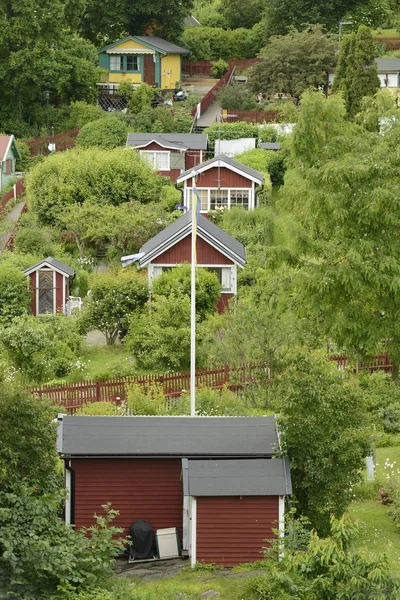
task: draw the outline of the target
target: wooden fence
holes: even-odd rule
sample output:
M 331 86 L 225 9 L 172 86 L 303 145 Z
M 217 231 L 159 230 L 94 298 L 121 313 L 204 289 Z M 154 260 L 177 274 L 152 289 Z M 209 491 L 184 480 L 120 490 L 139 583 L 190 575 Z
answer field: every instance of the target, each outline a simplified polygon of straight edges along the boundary
M 74 147 L 76 142 L 76 138 L 79 132 L 79 127 L 47 137 L 24 140 L 24 141 L 29 147 L 31 158 L 40 155 L 47 155 L 50 153 L 49 146 L 50 144 L 54 145 L 54 151 L 62 151 Z
M 243 121 L 256 124 L 261 123 L 273 123 L 279 121 L 279 111 L 265 111 L 261 110 L 257 111 L 244 111 L 232 110 L 227 113 L 225 117 L 223 112 L 222 115 L 222 120 L 225 122 L 230 122 Z
M 356 372 L 366 370 L 373 372 L 377 370 L 383 370 L 387 372 L 392 372 L 392 361 L 386 352 L 382 354 L 378 355 L 370 361 L 354 360 L 345 355 L 333 355 L 329 357 L 330 360 L 336 362 L 339 370 L 343 370 L 347 368 L 351 368 Z
M 191 76 L 195 76 L 212 77 L 212 61 L 208 60 L 204 60 L 202 61 L 193 62 L 187 61 L 183 61 L 182 66 L 182 74 Z M 237 73 L 241 73 L 246 70 L 254 64 L 259 62 L 260 58 L 252 58 L 254 59 L 233 60 L 229 62 L 235 65 Z
M 23 195 L 25 187 L 24 178 L 18 180 L 11 190 L 6 193 L 1 197 L 0 202 L 0 214 L 4 210 L 10 200 L 19 198 Z
M 205 113 L 208 108 L 212 105 L 215 100 L 215 96 L 220 89 L 229 83 L 235 68 L 234 64 L 231 63 L 228 70 L 205 95 L 197 106 L 192 109 L 192 116 L 198 118 Z
M 377 42 L 385 45 L 387 50 L 396 50 L 400 49 L 400 39 L 398 38 L 392 38 L 376 37 L 375 40 Z
M 117 403 L 125 402 L 127 395 L 127 386 L 134 384 L 146 386 L 153 384 L 163 385 L 164 394 L 170 398 L 180 397 L 184 391 L 190 391 L 190 372 L 170 373 L 101 380 L 92 380 L 56 385 L 48 385 L 36 386 L 28 388 L 32 395 L 40 399 L 46 398 L 51 400 L 53 404 L 64 408 L 70 412 L 90 402 L 106 401 Z M 213 369 L 196 369 L 196 388 L 206 388 L 219 389 L 228 384 L 232 389 L 243 386 L 247 383 L 256 382 L 259 377 L 269 373 L 263 363 L 234 367 L 224 366 Z

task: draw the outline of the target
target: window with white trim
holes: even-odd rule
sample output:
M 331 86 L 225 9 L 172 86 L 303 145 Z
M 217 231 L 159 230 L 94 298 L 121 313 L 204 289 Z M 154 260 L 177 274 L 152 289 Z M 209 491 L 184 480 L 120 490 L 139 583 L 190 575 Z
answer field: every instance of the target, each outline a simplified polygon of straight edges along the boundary
M 126 58 L 126 70 L 129 71 L 139 71 L 139 56 L 129 55 Z
M 229 207 L 229 189 L 219 189 L 217 190 L 210 190 L 210 209 L 213 210 L 219 208 Z
M 110 70 L 113 71 L 122 71 L 122 56 L 120 55 L 110 55 Z
M 208 211 L 208 194 L 209 190 L 207 189 L 197 189 L 200 199 L 200 210 L 203 211 Z M 190 204 L 191 209 L 195 204 L 195 196 L 193 190 L 192 192 L 192 199 L 190 203 Z
M 207 267 L 207 270 L 211 272 L 216 273 L 223 292 L 231 291 L 232 286 L 231 267 Z
M 249 209 L 249 190 L 230 190 L 230 208 L 240 208 Z
M 170 171 L 170 152 L 162 152 L 144 151 L 139 152 L 150 164 L 154 169 L 162 171 Z

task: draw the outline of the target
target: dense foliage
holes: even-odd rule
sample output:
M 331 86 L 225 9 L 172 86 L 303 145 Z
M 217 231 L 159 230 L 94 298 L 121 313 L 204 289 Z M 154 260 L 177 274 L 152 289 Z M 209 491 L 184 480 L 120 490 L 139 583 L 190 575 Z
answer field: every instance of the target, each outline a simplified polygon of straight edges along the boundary
M 220 27 L 187 27 L 183 33 L 182 40 L 184 47 L 189 49 L 192 53 L 190 59 L 194 61 L 203 60 L 216 60 L 220 59 L 229 60 L 234 58 L 241 59 L 254 58 L 265 43 L 264 31 L 264 27 L 260 22 L 250 29 L 240 28 L 231 30 Z
M 77 137 L 76 144 L 78 148 L 89 148 L 95 146 L 109 149 L 125 145 L 126 142 L 127 130 L 125 123 L 121 120 L 115 117 L 102 117 L 102 118 L 88 123 L 82 127 Z
M 263 173 L 268 174 L 273 185 L 282 185 L 286 168 L 285 162 L 286 154 L 284 150 L 277 151 L 265 150 L 261 148 L 255 148 L 234 156 L 234 159 L 246 165 Z
M 22 271 L 8 262 L 0 263 L 0 324 L 7 325 L 12 318 L 26 313 L 29 305 L 30 297 L 26 278 Z

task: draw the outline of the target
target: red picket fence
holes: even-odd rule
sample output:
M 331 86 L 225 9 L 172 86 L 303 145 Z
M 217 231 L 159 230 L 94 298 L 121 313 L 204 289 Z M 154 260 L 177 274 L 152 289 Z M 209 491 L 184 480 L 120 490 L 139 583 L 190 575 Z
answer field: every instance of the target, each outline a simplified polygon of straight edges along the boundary
M 180 396 L 182 392 L 190 390 L 190 372 L 176 373 L 171 373 L 121 378 L 113 378 L 105 380 L 92 380 L 56 385 L 41 385 L 27 388 L 31 394 L 39 399 L 46 398 L 51 400 L 54 405 L 60 406 L 67 410 L 72 411 L 90 402 L 106 401 L 113 402 L 118 404 L 126 400 L 127 388 L 130 384 L 148 385 L 156 383 L 162 385 L 166 396 L 172 398 Z M 243 365 L 237 367 L 224 366 L 213 369 L 196 369 L 196 388 L 206 388 L 219 389 L 226 385 L 233 389 L 244 386 L 246 383 L 255 382 L 258 376 L 264 373 L 268 374 L 263 363 Z
M 19 179 L 12 189 L 3 195 L 0 200 L 0 212 L 4 210 L 10 200 L 21 197 L 24 192 L 24 178 Z
M 279 111 L 241 111 L 235 110 L 233 111 L 229 111 L 225 117 L 223 112 L 222 115 L 222 120 L 225 122 L 231 122 L 244 121 L 250 123 L 256 124 L 261 123 L 271 123 L 279 121 Z
M 386 352 L 382 354 L 377 356 L 369 362 L 363 361 L 355 361 L 352 359 L 345 355 L 333 355 L 329 357 L 330 360 L 336 362 L 339 370 L 343 370 L 347 368 L 352 368 L 356 372 L 363 370 L 368 370 L 371 372 L 378 370 L 383 370 L 387 372 L 391 372 L 392 368 L 392 361 Z
M 80 128 L 76 128 L 44 138 L 36 138 L 23 141 L 29 146 L 31 158 L 40 155 L 46 155 L 50 153 L 48 148 L 49 144 L 55 144 L 55 151 L 62 151 L 74 147 L 76 142 L 76 138 L 79 132 Z
M 400 49 L 400 39 L 398 38 L 392 38 L 376 37 L 375 40 L 380 43 L 385 45 L 387 50 L 396 50 Z

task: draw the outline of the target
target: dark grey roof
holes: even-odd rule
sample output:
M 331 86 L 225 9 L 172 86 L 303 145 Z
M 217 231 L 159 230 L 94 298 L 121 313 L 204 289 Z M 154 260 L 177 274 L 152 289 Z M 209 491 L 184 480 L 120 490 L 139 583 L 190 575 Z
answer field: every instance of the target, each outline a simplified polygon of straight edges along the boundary
M 197 27 L 201 26 L 201 23 L 193 16 L 189 16 L 184 19 L 184 25 L 186 26 L 190 26 Z
M 183 461 L 183 470 L 187 462 L 188 474 L 183 476 L 184 490 L 184 495 L 195 496 L 223 496 L 286 495 L 292 493 L 292 489 L 289 463 L 288 459 L 269 458 L 271 459 L 258 459 L 192 460 Z
M 192 227 L 192 211 L 187 211 L 183 216 L 178 219 L 143 245 L 139 252 L 145 253 L 138 265 L 143 266 L 146 264 L 191 233 Z M 205 217 L 199 214 L 197 228 L 198 235 L 206 241 L 210 243 L 236 263 L 242 266 L 246 263 L 246 253 L 243 245 Z
M 184 172 L 177 178 L 177 183 L 186 179 L 194 172 L 198 172 L 206 169 L 203 168 L 213 167 L 216 162 L 222 161 L 236 169 L 240 170 L 245 175 L 247 175 L 261 182 L 264 180 L 264 175 L 260 172 L 245 165 L 225 155 L 221 154 L 188 170 Z
M 159 49 L 164 52 L 172 54 L 183 54 L 190 55 L 191 51 L 189 50 L 171 43 L 159 37 L 155 36 L 132 36 L 136 39 L 146 44 L 149 44 Z
M 53 266 L 60 271 L 61 271 L 70 276 L 75 275 L 75 270 L 70 267 L 64 263 L 54 258 L 55 257 L 48 257 L 26 269 L 25 268 L 25 273 L 34 271 L 41 267 L 44 263 L 48 263 Z
M 379 73 L 384 73 L 392 71 L 396 72 L 400 72 L 400 59 L 398 58 L 377 58 L 376 61 L 377 65 L 377 69 Z
M 68 456 L 173 456 L 185 457 L 196 456 L 203 457 L 208 456 L 268 456 L 273 454 L 278 445 L 278 441 L 274 417 L 116 417 L 64 416 L 59 429 L 58 450 Z
M 280 150 L 281 148 L 281 144 L 279 143 L 260 143 L 259 147 L 266 150 Z
M 204 134 L 193 134 L 171 133 L 166 133 L 160 134 L 154 133 L 129 133 L 127 139 L 127 145 L 131 147 L 141 146 L 154 140 L 157 143 L 159 143 L 165 146 L 170 145 L 184 149 L 199 150 L 207 150 L 208 136 Z

